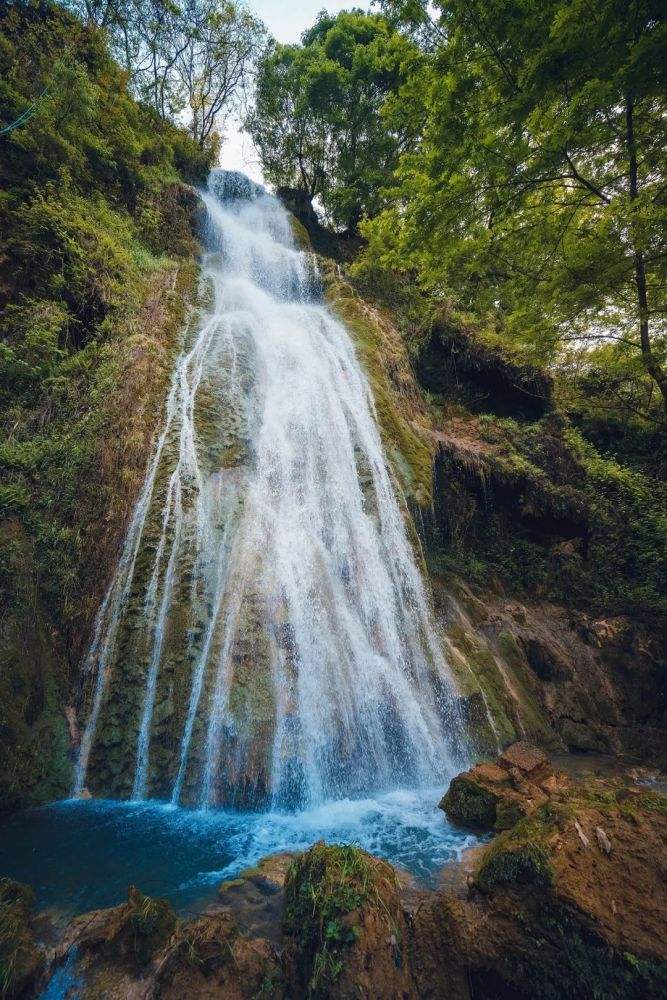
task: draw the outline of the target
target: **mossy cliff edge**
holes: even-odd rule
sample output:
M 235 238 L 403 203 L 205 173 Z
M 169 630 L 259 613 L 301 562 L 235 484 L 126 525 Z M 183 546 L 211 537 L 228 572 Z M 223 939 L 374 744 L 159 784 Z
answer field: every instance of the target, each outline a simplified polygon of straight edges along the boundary
M 60 798 L 71 788 L 71 747 L 78 737 L 74 705 L 80 665 L 99 604 L 116 558 L 126 519 L 138 491 L 189 307 L 198 292 L 197 246 L 192 234 L 198 199 L 189 183 L 205 179 L 209 160 L 182 131 L 160 121 L 128 95 L 125 76 L 109 56 L 104 35 L 47 3 L 0 7 L 0 94 L 4 121 L 17 117 L 36 86 L 45 90 L 37 118 L 2 139 L 0 221 L 3 245 L 0 257 L 0 731 L 0 808 Z
M 456 313 L 444 307 L 435 310 L 411 296 L 356 282 L 353 268 L 320 257 L 326 299 L 348 327 L 371 383 L 384 442 L 415 527 L 415 544 L 427 568 L 451 666 L 458 679 L 464 711 L 479 752 L 490 752 L 522 737 L 553 748 L 632 754 L 662 759 L 665 745 L 665 577 L 667 534 L 664 521 L 665 484 L 653 471 L 620 462 L 602 453 L 562 411 L 552 377 L 536 367 L 518 363 Z

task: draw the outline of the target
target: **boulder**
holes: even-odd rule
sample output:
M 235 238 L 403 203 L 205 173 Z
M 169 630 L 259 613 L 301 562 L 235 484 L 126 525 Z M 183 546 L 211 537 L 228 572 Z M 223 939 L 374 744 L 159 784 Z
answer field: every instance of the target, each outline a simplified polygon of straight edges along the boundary
M 288 873 L 285 890 L 283 962 L 291 996 L 357 1000 L 361 997 L 376 1000 L 416 1000 L 417 996 L 409 964 L 409 929 L 401 903 L 399 878 L 391 865 L 352 846 L 328 845 L 320 842 L 295 859 Z
M 553 1000 L 600 997 L 610 1000 L 657 1000 L 667 994 L 667 898 L 664 892 L 664 874 L 667 869 L 667 798 L 637 786 L 626 788 L 621 779 L 586 779 L 558 785 L 547 802 L 498 835 L 476 855 L 474 871 L 466 894 L 447 890 L 425 897 L 413 917 L 411 964 L 420 997 L 446 996 L 451 1000 L 533 1000 L 538 997 Z M 545 765 L 525 757 L 522 749 L 507 755 L 507 763 L 537 777 Z
M 228 911 L 201 915 L 198 919 L 181 924 L 164 952 L 157 960 L 153 983 L 153 995 L 165 1000 L 180 1000 L 184 997 L 205 1000 L 215 997 L 223 997 L 227 1000 L 253 1000 L 264 997 L 279 1000 L 284 996 L 284 982 L 281 967 L 275 948 L 263 938 L 251 939 L 241 933 L 235 919 Z
M 82 954 L 90 956 L 90 962 L 117 962 L 140 969 L 146 966 L 164 946 L 176 928 L 176 916 L 168 901 L 147 896 L 134 886 L 129 886 L 127 902 L 116 907 L 94 911 L 74 919 L 60 950 L 65 953 L 75 946 Z
M 546 802 L 551 790 L 556 787 L 557 781 L 548 759 L 544 752 L 524 742 L 519 742 L 507 747 L 495 763 L 481 763 L 453 779 L 447 792 L 439 804 L 452 822 L 480 830 L 503 830 L 512 827 L 518 820 L 527 815 Z

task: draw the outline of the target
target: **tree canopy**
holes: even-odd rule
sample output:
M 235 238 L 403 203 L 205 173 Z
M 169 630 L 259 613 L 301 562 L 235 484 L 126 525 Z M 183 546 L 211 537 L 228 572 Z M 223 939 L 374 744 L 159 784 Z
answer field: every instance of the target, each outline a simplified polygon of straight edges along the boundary
M 301 45 L 270 44 L 259 66 L 255 107 L 245 123 L 260 153 L 265 176 L 277 186 L 296 186 L 319 198 L 332 224 L 355 231 L 362 217 L 376 213 L 383 203 L 382 186 L 388 182 L 407 139 L 406 131 L 384 113 L 388 97 L 396 91 L 422 57 L 415 43 L 392 28 L 385 17 L 353 11 L 331 16 L 322 12 L 312 28 L 303 34 Z
M 665 22 L 656 0 L 602 0 L 593 6 L 585 0 L 524 0 L 511 4 L 473 0 L 440 0 L 434 22 L 425 3 L 400 1 L 384 5 L 388 15 L 428 41 L 429 59 L 419 64 L 419 86 L 404 87 L 399 98 L 413 103 L 412 114 L 423 122 L 420 141 L 404 153 L 386 195 L 388 207 L 362 227 L 369 242 L 365 263 L 413 274 L 425 289 L 437 296 L 450 295 L 512 342 L 545 361 L 564 349 L 577 352 L 578 364 L 616 368 L 633 387 L 632 401 L 646 414 L 667 405 L 667 345 L 665 337 L 665 231 L 667 182 L 665 156 Z M 643 378 L 644 390 L 637 395 L 637 377 Z
M 265 42 L 266 34 L 263 24 L 243 6 L 230 0 L 80 0 L 69 0 L 68 5 L 88 23 L 103 28 L 110 38 L 114 54 L 127 71 L 135 94 L 164 119 L 176 119 L 183 111 L 189 114 L 191 132 L 202 149 L 216 137 L 229 114 L 238 109 L 240 99 L 252 78 L 257 58 Z

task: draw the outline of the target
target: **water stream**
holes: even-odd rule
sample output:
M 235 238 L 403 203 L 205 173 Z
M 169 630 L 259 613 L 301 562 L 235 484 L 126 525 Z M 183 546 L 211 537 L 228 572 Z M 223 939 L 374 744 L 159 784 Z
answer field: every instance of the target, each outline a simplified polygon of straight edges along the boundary
M 404 524 L 404 515 L 383 450 L 370 391 L 347 331 L 323 303 L 311 259 L 295 247 L 288 216 L 278 201 L 238 174 L 214 171 L 203 199 L 206 211 L 204 272 L 212 303 L 176 366 L 162 429 L 130 527 L 117 571 L 104 601 L 86 668 L 92 677 L 92 700 L 78 761 L 75 794 L 91 783 L 93 791 L 136 800 L 154 797 L 201 806 L 269 804 L 274 808 L 309 808 L 333 799 L 441 784 L 465 758 L 465 742 L 450 677 L 431 621 L 428 602 Z
M 241 175 L 214 170 L 202 199 L 205 208 L 203 282 L 207 300 L 175 366 L 164 415 L 117 566 L 99 611 L 83 672 L 84 724 L 72 800 L 11 819 L 4 829 L 13 873 L 35 883 L 41 903 L 60 903 L 76 910 L 120 900 L 129 881 L 188 906 L 216 882 L 271 851 L 306 847 L 318 838 L 356 842 L 427 878 L 465 843 L 435 806 L 450 777 L 467 763 L 467 743 L 454 689 L 405 525 L 406 511 L 383 451 L 371 391 L 347 330 L 325 304 L 312 258 L 296 248 L 283 206 Z

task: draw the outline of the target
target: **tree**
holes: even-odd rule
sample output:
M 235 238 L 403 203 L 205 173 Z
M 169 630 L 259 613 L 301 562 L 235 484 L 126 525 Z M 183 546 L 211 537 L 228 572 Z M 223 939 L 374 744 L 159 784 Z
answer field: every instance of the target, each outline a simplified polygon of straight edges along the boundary
M 134 92 L 162 118 L 174 120 L 187 108 L 191 115 L 190 128 L 201 149 L 211 142 L 221 120 L 234 110 L 254 71 L 254 67 L 265 37 L 264 27 L 245 8 L 228 0 L 122 0 L 71 0 L 70 4 L 87 22 L 96 24 L 108 31 L 114 53 L 128 73 Z
M 267 179 L 278 185 L 298 186 L 312 196 L 319 196 L 331 222 L 355 232 L 362 217 L 377 212 L 382 203 L 381 187 L 388 180 L 407 138 L 383 117 L 382 109 L 388 96 L 397 89 L 420 54 L 415 44 L 392 28 L 384 17 L 350 10 L 333 17 L 322 13 L 313 27 L 302 36 L 302 45 L 270 45 L 259 66 L 255 108 L 245 123 L 258 149 Z
M 267 178 L 278 185 L 295 186 L 305 191 L 311 199 L 322 192 L 333 170 L 335 146 L 331 132 L 324 117 L 317 112 L 310 101 L 309 82 L 314 53 L 297 45 L 284 45 L 272 42 L 261 61 L 258 73 L 255 104 L 245 124 L 260 152 L 263 169 Z
M 416 273 L 424 286 L 437 295 L 454 293 L 465 306 L 541 357 L 552 357 L 564 342 L 609 343 L 638 358 L 667 409 L 664 228 L 666 212 L 664 21 L 656 0 L 538 0 L 522 0 L 514 5 L 480 0 L 448 0 L 440 3 L 442 38 L 422 79 L 420 112 L 425 123 L 421 143 L 402 158 L 392 196 L 395 203 L 364 230 L 371 243 L 366 260 Z
M 252 73 L 265 36 L 263 25 L 248 12 L 232 3 L 219 0 L 188 0 L 182 21 L 185 27 L 181 32 L 182 43 L 176 58 L 177 75 L 191 116 L 191 131 L 201 147 L 209 140 L 221 116 L 230 112 Z

